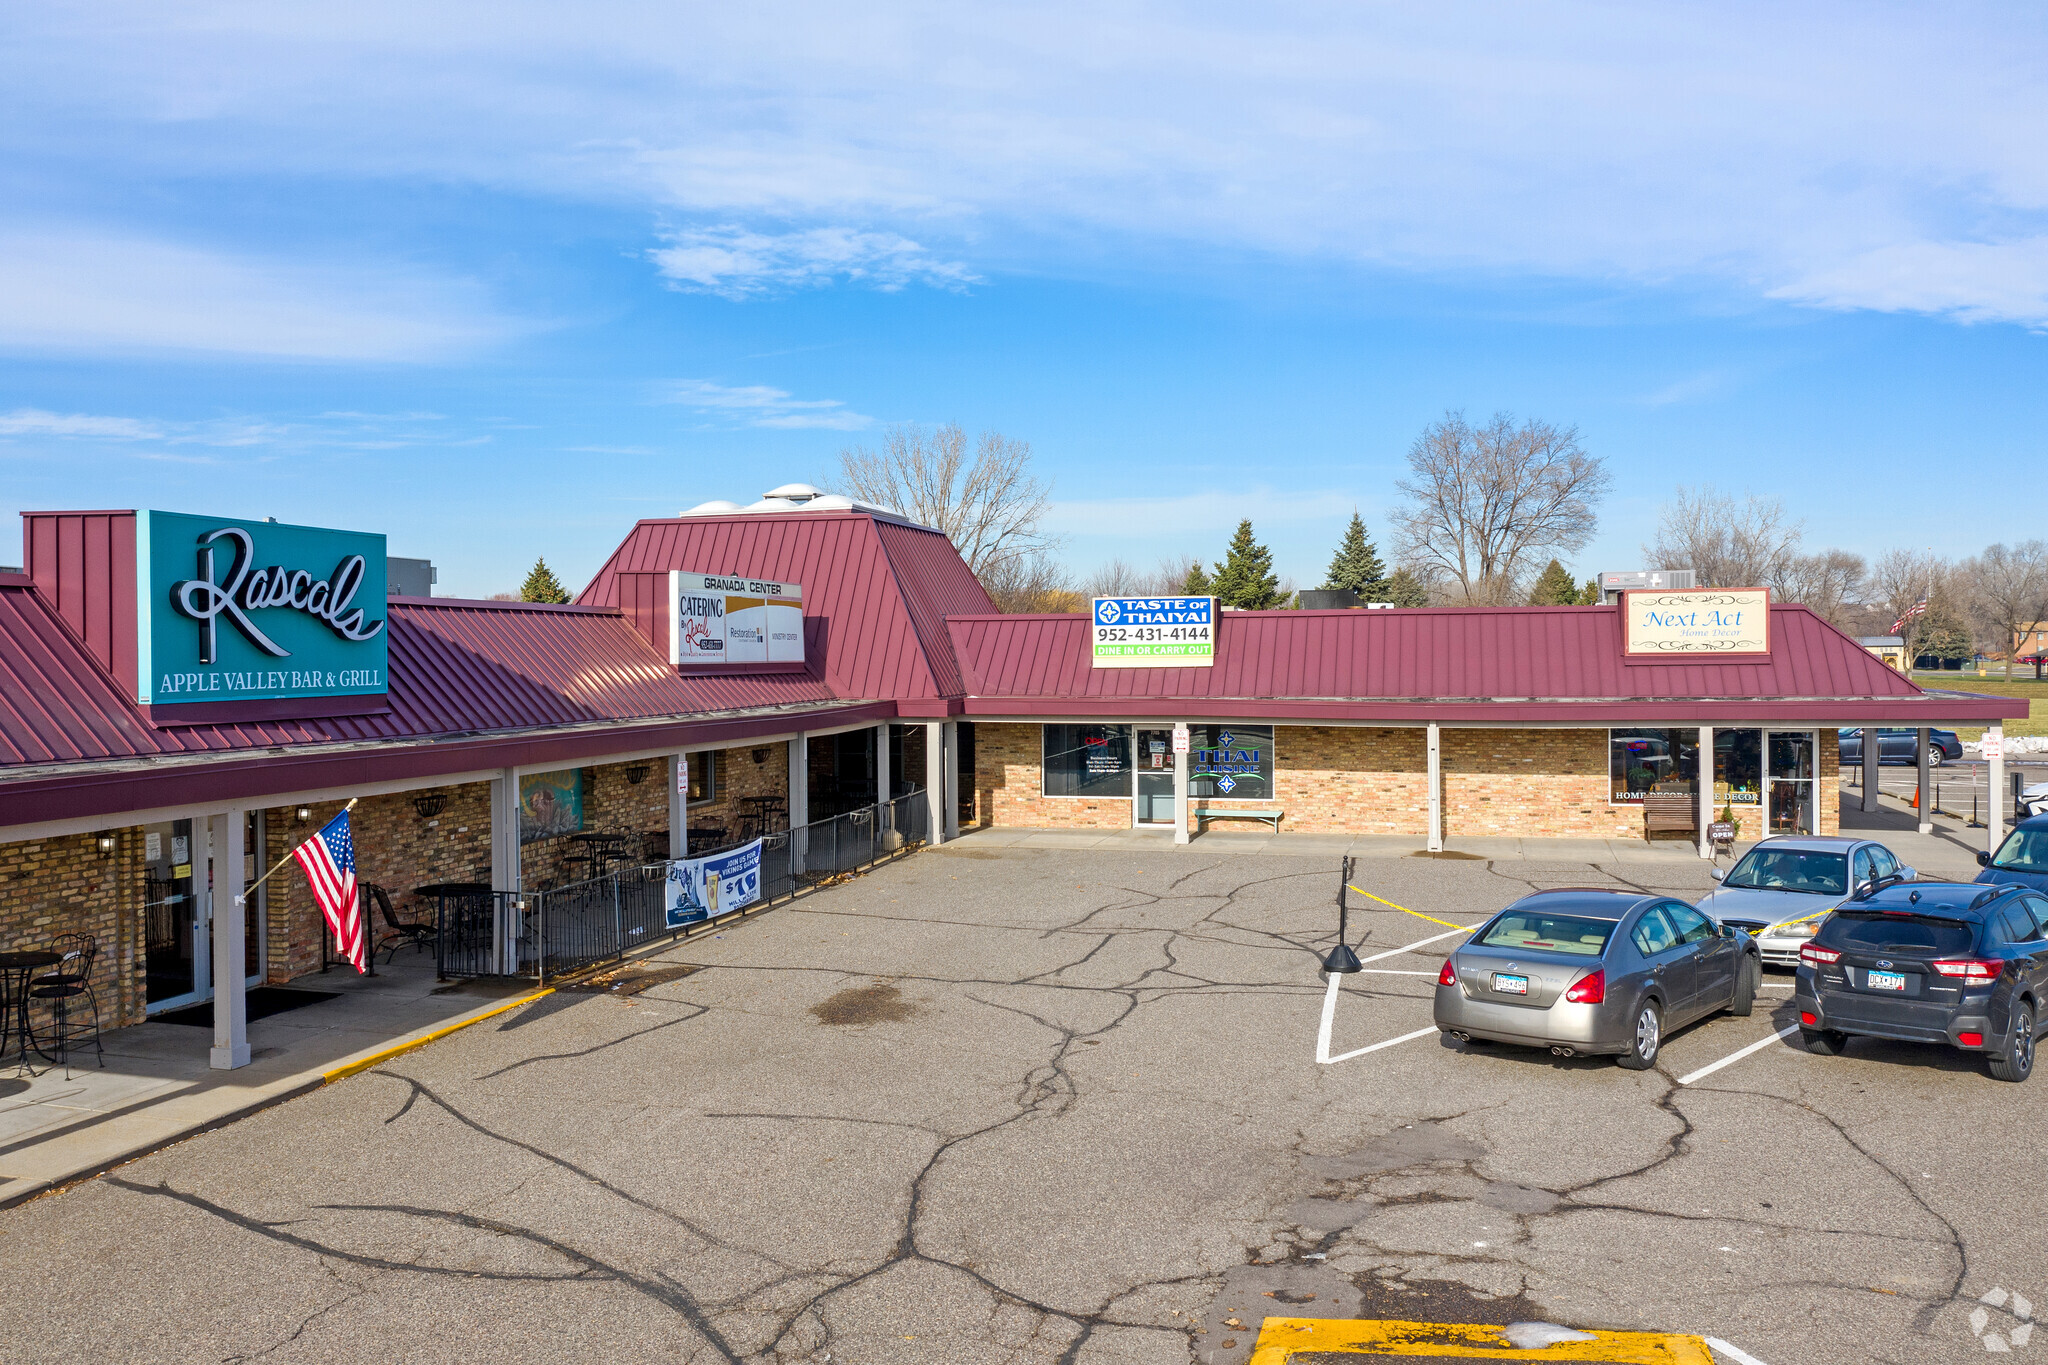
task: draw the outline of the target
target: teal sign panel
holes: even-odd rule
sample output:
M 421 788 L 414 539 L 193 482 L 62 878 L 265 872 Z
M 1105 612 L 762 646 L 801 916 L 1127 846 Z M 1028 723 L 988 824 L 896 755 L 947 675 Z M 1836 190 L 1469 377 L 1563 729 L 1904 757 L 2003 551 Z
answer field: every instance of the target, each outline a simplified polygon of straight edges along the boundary
M 151 706 L 382 695 L 388 691 L 386 544 L 384 535 L 156 511 L 137 512 L 138 701 Z

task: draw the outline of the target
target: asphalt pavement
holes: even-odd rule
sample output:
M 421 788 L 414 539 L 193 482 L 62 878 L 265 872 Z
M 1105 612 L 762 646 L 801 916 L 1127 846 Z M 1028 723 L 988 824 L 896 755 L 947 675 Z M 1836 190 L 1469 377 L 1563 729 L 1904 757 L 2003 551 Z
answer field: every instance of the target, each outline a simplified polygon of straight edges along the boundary
M 1611 884 L 1696 895 L 1710 884 L 1699 864 L 1402 858 L 1361 861 L 1354 881 L 1386 901 L 1353 913 L 1352 940 L 1373 969 L 1342 983 L 1328 1065 L 1315 1060 L 1337 875 L 1332 858 L 1212 853 L 1162 844 L 1148 851 L 952 847 L 924 853 L 662 954 L 623 992 L 561 992 L 364 1073 L 0 1214 L 0 1351 L 9 1361 L 751 1361 L 958 1365 L 968 1362 L 1246 1362 L 1266 1317 L 1369 1317 L 1700 1333 L 1769 1364 L 1980 1359 L 1988 1334 L 2027 1348 L 2019 1306 L 2048 1301 L 2048 1232 L 2034 1207 L 2048 1076 L 2016 1087 L 1945 1051 L 1857 1042 L 1842 1058 L 1812 1057 L 1784 1040 L 1788 974 L 1772 973 L 1755 1016 L 1714 1019 L 1671 1037 L 1655 1071 L 1505 1048 L 1467 1050 L 1429 1031 L 1432 978 L 1457 930 L 1533 887 Z

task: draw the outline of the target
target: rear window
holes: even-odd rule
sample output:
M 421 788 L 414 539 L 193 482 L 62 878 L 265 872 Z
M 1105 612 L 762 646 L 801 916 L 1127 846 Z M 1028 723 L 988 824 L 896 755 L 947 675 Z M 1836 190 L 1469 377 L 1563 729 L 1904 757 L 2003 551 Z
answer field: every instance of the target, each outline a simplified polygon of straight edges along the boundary
M 1612 921 L 1561 915 L 1526 912 L 1508 912 L 1499 917 L 1478 942 L 1484 946 L 1596 956 L 1601 954 L 1616 924 Z
M 1845 895 L 1847 888 L 1847 858 L 1839 853 L 1757 847 L 1746 855 L 1726 876 L 1722 885 L 1733 888 L 1778 890 L 1833 895 Z
M 1823 925 L 1815 940 L 1825 946 L 1850 950 L 1918 956 L 1941 957 L 1965 954 L 1973 950 L 1977 926 L 1957 921 L 1912 915 L 1864 913 L 1837 910 Z
M 2006 870 L 2039 873 L 2048 873 L 2048 828 L 2036 827 L 2016 830 L 2005 840 L 1992 860 L 1992 866 Z

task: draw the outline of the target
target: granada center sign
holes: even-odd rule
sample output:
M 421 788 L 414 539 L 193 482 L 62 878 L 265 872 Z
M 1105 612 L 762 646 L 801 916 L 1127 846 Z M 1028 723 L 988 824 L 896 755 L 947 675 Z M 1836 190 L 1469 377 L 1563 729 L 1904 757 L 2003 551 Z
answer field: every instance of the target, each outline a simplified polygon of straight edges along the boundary
M 381 697 L 388 692 L 385 536 L 375 534 L 145 510 L 136 512 L 137 701 L 151 707 L 329 698 Z
M 1214 664 L 1215 623 L 1214 597 L 1103 598 L 1093 598 L 1091 622 L 1091 661 L 1093 667 L 1208 667 Z
M 1626 591 L 1622 605 L 1627 655 L 1635 660 L 1710 655 L 1726 657 L 1763 656 L 1770 653 L 1767 588 L 1646 591 Z
M 740 576 L 670 571 L 671 662 L 680 665 L 803 665 L 804 659 L 802 585 Z

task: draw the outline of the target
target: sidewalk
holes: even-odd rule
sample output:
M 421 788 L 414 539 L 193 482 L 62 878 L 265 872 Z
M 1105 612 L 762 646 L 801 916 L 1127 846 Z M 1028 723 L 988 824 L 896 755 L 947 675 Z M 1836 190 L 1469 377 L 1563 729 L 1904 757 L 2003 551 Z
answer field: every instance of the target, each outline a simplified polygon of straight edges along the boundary
M 107 1032 L 104 1070 L 90 1050 L 70 1067 L 44 1067 L 31 1078 L 0 1067 L 0 1208 L 323 1084 L 331 1074 L 404 1045 L 488 1015 L 534 993 L 533 983 L 439 983 L 430 957 L 401 951 L 393 966 L 379 965 L 376 977 L 359 977 L 346 966 L 297 979 L 282 989 L 333 992 L 336 997 L 249 1022 L 252 1064 L 229 1072 L 208 1067 L 211 1028 L 155 1021 Z

